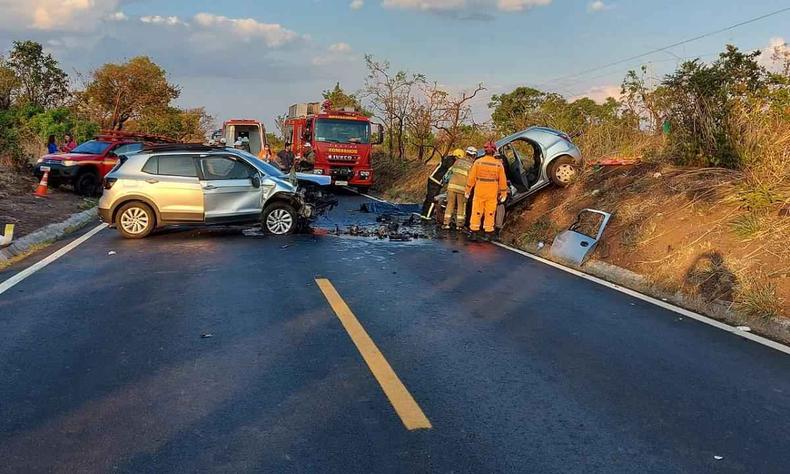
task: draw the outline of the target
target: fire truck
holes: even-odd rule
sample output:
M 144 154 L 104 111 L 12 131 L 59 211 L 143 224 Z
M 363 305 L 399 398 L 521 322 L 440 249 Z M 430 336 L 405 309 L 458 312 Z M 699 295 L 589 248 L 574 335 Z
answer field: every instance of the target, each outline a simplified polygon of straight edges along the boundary
M 351 108 L 334 109 L 328 100 L 321 103 L 306 103 L 292 105 L 284 124 L 285 139 L 292 143 L 294 154 L 304 156 L 306 143 L 310 143 L 315 155 L 315 165 L 312 173 L 332 176 L 333 184 L 339 186 L 354 186 L 363 191 L 367 190 L 373 183 L 373 172 L 371 164 L 372 146 L 383 142 L 383 126 L 379 124 L 372 124 L 369 117 Z M 376 127 L 376 134 L 372 133 L 372 127 Z

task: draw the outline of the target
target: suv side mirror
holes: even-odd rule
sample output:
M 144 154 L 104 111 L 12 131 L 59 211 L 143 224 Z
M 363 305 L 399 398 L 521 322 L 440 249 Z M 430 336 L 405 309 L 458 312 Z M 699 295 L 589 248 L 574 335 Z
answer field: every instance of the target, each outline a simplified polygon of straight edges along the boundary
M 258 188 L 260 188 L 261 184 L 261 180 L 259 175 L 255 175 L 251 177 L 251 182 L 253 187 Z

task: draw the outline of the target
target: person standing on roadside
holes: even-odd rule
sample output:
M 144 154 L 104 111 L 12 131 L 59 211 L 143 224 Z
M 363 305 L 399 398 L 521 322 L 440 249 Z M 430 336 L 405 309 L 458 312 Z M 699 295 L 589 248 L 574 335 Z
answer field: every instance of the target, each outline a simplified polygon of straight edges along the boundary
M 468 200 L 473 189 L 474 195 L 470 225 L 471 237 L 475 241 L 483 220 L 484 222 L 484 230 L 487 238 L 492 237 L 495 229 L 495 215 L 498 202 L 505 202 L 508 192 L 505 170 L 500 160 L 494 157 L 497 150 L 494 142 L 490 141 L 484 145 L 485 156 L 475 161 L 470 170 L 465 191 L 465 196 Z
M 442 180 L 455 161 L 456 157 L 451 154 L 442 158 L 439 164 L 431 173 L 428 180 L 427 185 L 426 195 L 421 212 L 421 217 L 426 220 L 430 219 L 435 207 L 435 198 L 440 192 L 443 186 Z
M 64 135 L 64 142 L 63 146 L 61 146 L 60 150 L 65 153 L 70 153 L 73 149 L 77 147 L 77 145 L 72 136 L 72 135 L 68 133 Z
M 49 154 L 53 154 L 58 152 L 58 147 L 56 141 L 55 135 L 49 135 L 48 139 L 47 148 Z
M 304 153 L 300 160 L 299 165 L 299 171 L 312 171 L 315 166 L 315 152 L 313 149 L 311 144 L 308 142 L 304 144 L 303 153 Z
M 271 148 L 269 144 L 265 144 L 261 153 L 261 160 L 267 163 L 271 163 L 271 162 L 273 158 L 273 153 Z
M 277 153 L 279 164 L 280 169 L 285 172 L 290 171 L 293 166 L 295 157 L 293 152 L 291 150 L 291 143 L 285 142 L 284 149 Z
M 467 200 L 465 196 L 466 185 L 469 172 L 473 164 L 477 154 L 477 148 L 469 146 L 466 151 L 459 149 L 453 151 L 453 155 L 457 158 L 445 177 L 447 184 L 447 204 L 444 216 L 443 225 L 444 230 L 450 229 L 450 224 L 455 216 L 455 229 L 461 229 L 465 226 L 466 220 L 466 214 Z

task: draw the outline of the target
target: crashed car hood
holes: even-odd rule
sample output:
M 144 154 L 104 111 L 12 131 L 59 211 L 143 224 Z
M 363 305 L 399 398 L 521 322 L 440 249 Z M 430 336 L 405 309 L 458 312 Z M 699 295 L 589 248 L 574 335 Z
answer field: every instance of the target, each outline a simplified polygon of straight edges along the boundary
M 329 176 L 319 175 L 308 173 L 303 173 L 299 172 L 295 174 L 299 181 L 304 181 L 323 186 L 327 186 L 331 184 L 332 178 Z

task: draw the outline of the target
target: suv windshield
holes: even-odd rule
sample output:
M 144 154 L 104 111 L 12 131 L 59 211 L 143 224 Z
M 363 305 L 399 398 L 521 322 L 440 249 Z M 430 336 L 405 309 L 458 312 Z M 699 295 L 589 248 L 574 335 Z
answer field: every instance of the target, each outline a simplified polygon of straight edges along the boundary
M 110 146 L 110 143 L 96 140 L 91 140 L 81 144 L 73 149 L 71 153 L 90 154 L 99 155 L 103 154 L 106 149 Z
M 315 130 L 315 140 L 321 142 L 346 143 L 355 143 L 368 144 L 370 140 L 370 127 L 369 123 L 364 121 L 348 120 L 321 119 L 316 121 Z
M 250 163 L 252 163 L 261 170 L 263 171 L 265 175 L 275 177 L 281 177 L 285 175 L 279 169 L 272 165 L 263 161 L 258 157 L 244 150 L 234 149 L 233 152 L 242 155 L 246 157 Z

